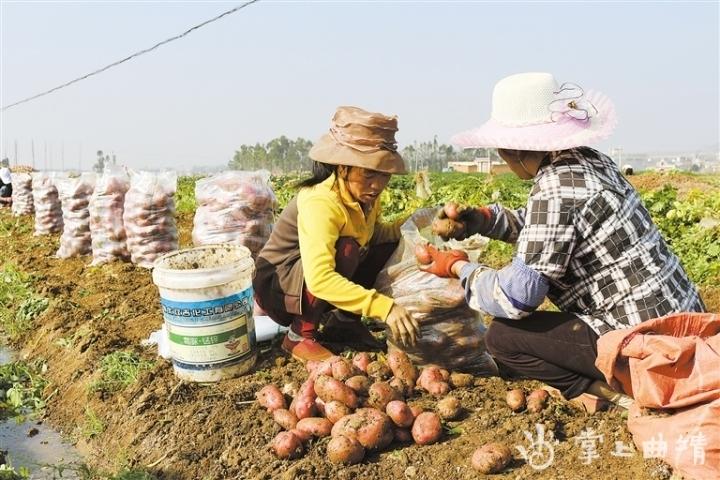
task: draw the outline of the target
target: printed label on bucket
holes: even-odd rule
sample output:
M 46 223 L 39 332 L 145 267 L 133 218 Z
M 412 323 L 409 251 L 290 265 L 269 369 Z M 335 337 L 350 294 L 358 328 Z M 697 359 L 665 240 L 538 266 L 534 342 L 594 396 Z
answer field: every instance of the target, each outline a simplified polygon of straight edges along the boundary
M 235 361 L 239 361 L 255 348 L 255 339 L 253 317 L 252 287 L 241 292 L 223 298 L 204 301 L 180 301 L 161 298 L 163 313 L 166 325 L 171 355 L 174 362 L 192 368 L 222 368 Z
M 161 302 L 164 319 L 170 324 L 192 326 L 200 324 L 205 326 L 223 322 L 241 315 L 249 315 L 253 310 L 252 287 L 241 292 L 222 298 L 204 301 L 178 301 L 161 298 Z
M 173 359 L 184 363 L 195 364 L 208 364 L 219 363 L 243 355 L 249 351 L 251 347 L 248 332 L 247 317 L 243 315 L 221 325 L 205 326 L 181 326 L 168 323 L 167 327 L 171 353 Z

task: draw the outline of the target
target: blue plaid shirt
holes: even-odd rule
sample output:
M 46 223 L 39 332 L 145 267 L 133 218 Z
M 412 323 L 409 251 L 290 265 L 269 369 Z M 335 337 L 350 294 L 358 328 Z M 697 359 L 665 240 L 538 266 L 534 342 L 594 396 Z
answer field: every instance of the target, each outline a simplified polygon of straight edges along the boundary
M 549 164 L 539 169 L 526 207 L 512 211 L 496 204 L 490 206 L 494 223 L 485 236 L 517 244 L 517 252 L 511 264 L 497 271 L 471 262 L 462 269 L 461 277 L 470 307 L 498 317 L 520 319 L 532 313 L 547 297 L 562 311 L 574 313 L 600 335 L 608 331 L 630 327 L 649 319 L 684 311 L 704 312 L 705 308 L 695 286 L 688 278 L 678 259 L 669 249 L 635 190 L 620 173 L 612 159 L 587 147 L 563 151 Z

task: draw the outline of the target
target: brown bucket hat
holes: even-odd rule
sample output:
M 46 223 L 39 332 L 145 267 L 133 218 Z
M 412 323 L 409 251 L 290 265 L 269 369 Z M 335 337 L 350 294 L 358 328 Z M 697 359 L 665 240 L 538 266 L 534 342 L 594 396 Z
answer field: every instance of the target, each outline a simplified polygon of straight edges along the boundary
M 337 110 L 331 122 L 330 132 L 322 136 L 309 152 L 310 158 L 316 161 L 329 164 L 360 167 L 392 174 L 403 174 L 407 173 L 403 159 L 397 151 L 397 144 L 395 140 L 395 133 L 398 129 L 396 116 L 391 117 L 378 113 L 368 112 L 358 107 L 346 106 L 340 106 Z

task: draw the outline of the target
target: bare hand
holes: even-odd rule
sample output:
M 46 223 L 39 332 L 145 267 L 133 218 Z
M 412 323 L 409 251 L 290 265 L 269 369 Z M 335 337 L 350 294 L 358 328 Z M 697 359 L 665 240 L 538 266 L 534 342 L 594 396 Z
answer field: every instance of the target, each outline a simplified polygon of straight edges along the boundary
M 405 308 L 397 304 L 394 304 L 385 322 L 390 329 L 394 339 L 401 342 L 404 345 L 414 346 L 417 338 L 420 336 L 420 329 L 419 324 Z

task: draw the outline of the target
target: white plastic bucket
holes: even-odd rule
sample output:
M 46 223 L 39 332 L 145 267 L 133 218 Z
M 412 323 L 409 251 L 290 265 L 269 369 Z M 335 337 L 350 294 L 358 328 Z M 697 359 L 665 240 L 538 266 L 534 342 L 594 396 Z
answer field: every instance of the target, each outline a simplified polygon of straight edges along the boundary
M 243 246 L 224 244 L 217 244 L 185 249 L 166 254 L 154 261 L 153 282 L 158 285 L 174 370 L 177 376 L 184 380 L 199 382 L 212 382 L 235 377 L 248 372 L 254 365 L 257 357 L 253 310 L 253 296 L 252 281 L 254 265 L 249 249 Z

